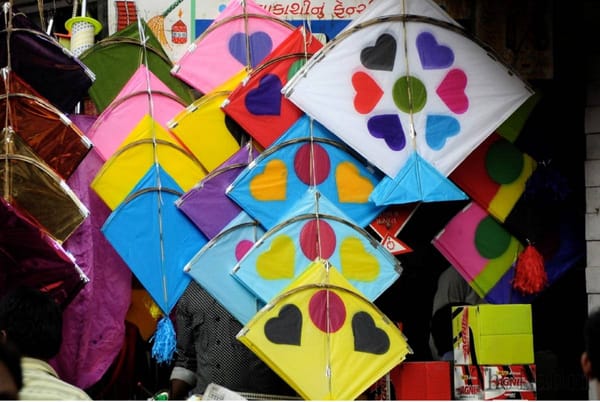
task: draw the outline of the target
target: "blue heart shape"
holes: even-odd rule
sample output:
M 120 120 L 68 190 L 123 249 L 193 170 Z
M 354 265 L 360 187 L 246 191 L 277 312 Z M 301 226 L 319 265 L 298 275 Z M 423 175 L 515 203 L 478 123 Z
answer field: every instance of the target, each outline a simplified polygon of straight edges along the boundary
M 249 91 L 245 99 L 245 104 L 248 111 L 255 115 L 279 115 L 281 111 L 281 95 L 282 84 L 278 76 L 273 74 L 267 74 L 261 78 L 257 87 Z
M 249 44 L 251 63 L 251 67 L 254 68 L 271 52 L 273 44 L 271 38 L 266 32 L 259 31 L 249 35 Z M 232 56 L 244 66 L 248 65 L 247 61 L 246 46 L 246 34 L 239 32 L 229 38 L 229 50 Z
M 399 117 L 395 114 L 387 114 L 385 115 L 377 115 L 372 117 L 368 120 L 367 125 L 370 134 L 376 138 L 383 138 L 390 149 L 397 151 L 402 150 L 406 144 L 405 134 Z
M 425 32 L 418 35 L 416 42 L 417 47 L 422 66 L 425 69 L 441 69 L 450 67 L 454 61 L 454 52 L 447 46 L 439 45 L 432 33 Z
M 460 132 L 460 124 L 458 120 L 451 116 L 433 115 L 427 116 L 426 127 L 426 141 L 430 148 L 437 151 L 443 148 L 446 142 L 447 138 L 454 136 Z

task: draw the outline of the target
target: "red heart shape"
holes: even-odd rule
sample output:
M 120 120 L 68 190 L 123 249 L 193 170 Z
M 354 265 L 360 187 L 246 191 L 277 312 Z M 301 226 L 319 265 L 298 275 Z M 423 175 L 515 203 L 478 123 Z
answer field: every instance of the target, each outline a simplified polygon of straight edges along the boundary
M 367 74 L 363 72 L 358 72 L 352 75 L 352 84 L 356 92 L 356 95 L 354 99 L 354 106 L 356 111 L 362 114 L 366 114 L 372 111 L 383 95 L 383 91 L 375 81 Z

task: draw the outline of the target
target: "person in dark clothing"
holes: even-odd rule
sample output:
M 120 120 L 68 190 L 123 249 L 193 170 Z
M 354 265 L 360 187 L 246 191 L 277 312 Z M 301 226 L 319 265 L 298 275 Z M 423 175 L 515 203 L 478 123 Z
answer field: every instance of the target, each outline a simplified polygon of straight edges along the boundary
M 171 383 L 169 399 L 185 399 L 190 395 L 202 395 L 211 382 L 238 393 L 257 393 L 273 395 L 294 395 L 293 391 L 287 384 L 247 347 L 235 338 L 243 326 L 203 288 L 197 283 L 192 281 L 178 302 L 176 313 L 176 322 L 177 344 L 174 366 L 170 377 Z

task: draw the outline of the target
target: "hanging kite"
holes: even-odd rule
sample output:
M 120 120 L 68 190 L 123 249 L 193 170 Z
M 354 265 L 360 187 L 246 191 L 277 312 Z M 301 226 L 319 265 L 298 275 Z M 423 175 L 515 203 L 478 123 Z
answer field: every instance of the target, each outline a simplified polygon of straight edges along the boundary
M 68 179 L 93 146 L 91 142 L 67 116 L 43 98 L 16 74 L 7 69 L 3 69 L 0 84 L 0 119 L 10 126 L 47 165 L 64 179 Z
M 524 192 L 528 180 L 536 168 L 537 163 L 528 155 L 522 152 L 513 144 L 495 132 L 486 139 L 450 174 L 449 178 L 467 193 L 470 197 L 499 221 L 504 222 L 506 218 Z
M 441 232 L 433 239 L 432 243 L 481 297 L 485 297 L 488 293 L 516 262 L 519 255 L 523 251 L 523 246 L 519 240 L 510 233 L 478 204 L 471 202 L 449 222 Z
M 95 78 L 95 74 L 77 58 L 69 52 L 65 51 L 64 47 L 29 20 L 26 15 L 12 7 L 12 2 L 4 2 L 0 24 L 0 67 L 6 67 L 19 76 L 55 107 L 65 113 L 71 113 L 75 107 L 87 93 Z
M 318 260 L 313 262 L 306 268 L 305 272 L 269 303 L 238 333 L 237 338 L 262 359 L 306 400 L 354 400 L 370 386 L 403 361 L 412 350 L 398 327 L 358 291 L 327 261 Z
M 60 244 L 37 225 L 22 214 L 4 199 L 0 198 L 0 297 L 4 295 L 11 289 L 21 286 L 33 287 L 49 293 L 62 308 L 66 308 L 88 282 L 88 278 L 77 264 L 75 260 Z
M 293 32 L 294 28 L 291 24 L 274 16 L 252 0 L 231 0 L 204 32 L 199 36 L 175 65 L 172 70 L 172 74 L 204 94 L 210 92 L 240 71 L 253 69 L 286 38 Z
M 199 231 L 174 205 L 175 201 L 182 193 L 181 189 L 161 166 L 151 166 L 143 177 L 124 201 L 111 214 L 101 229 L 103 234 L 127 264 L 164 314 L 168 315 L 185 289 L 190 279 L 183 269 L 187 262 L 206 244 L 207 240 Z
M 206 94 L 195 101 L 185 109 L 171 119 L 168 123 L 168 127 L 172 133 L 192 154 L 196 156 L 208 171 L 212 171 L 226 160 L 240 148 L 241 139 L 236 137 L 237 133 L 233 130 L 220 106 L 233 89 L 239 85 L 244 74 L 240 72 L 209 93 Z
M 246 253 L 265 232 L 259 224 L 242 210 L 221 232 L 210 240 L 188 263 L 183 269 L 205 289 L 244 326 L 259 310 L 265 304 L 253 294 L 231 275 L 231 271 L 238 262 L 243 258 Z
M 88 210 L 62 178 L 57 175 L 50 167 L 35 154 L 12 128 L 8 126 L 3 129 L 0 138 L 3 144 L 0 154 L 0 183 L 2 190 L 2 198 L 9 203 L 22 214 L 60 243 L 64 242 L 82 223 L 89 214 Z
M 304 271 L 309 264 L 316 259 L 323 259 L 338 267 L 345 278 L 369 300 L 374 300 L 400 276 L 402 269 L 398 261 L 361 227 L 355 224 L 340 210 L 314 188 L 310 188 L 302 195 L 297 195 L 297 200 L 280 219 L 278 224 L 268 230 L 233 269 L 233 275 L 265 302 L 270 301 Z
M 90 185 L 109 207 L 113 210 L 126 198 L 136 184 L 147 172 L 150 166 L 159 163 L 184 191 L 191 189 L 200 179 L 206 175 L 206 171 L 200 162 L 184 148 L 179 143 L 172 135 L 151 117 L 148 113 L 138 124 L 98 173 Z
M 93 47 L 85 51 L 78 58 L 93 71 L 96 76 L 94 83 L 89 90 L 89 95 L 100 114 L 114 100 L 123 87 L 143 63 L 151 71 L 186 104 L 191 103 L 194 98 L 191 89 L 184 83 L 170 74 L 172 63 L 160 43 L 146 23 L 141 19 L 122 30 L 95 43 Z
M 54 367 L 61 378 L 85 390 L 99 382 L 112 364 L 122 348 L 126 330 L 125 320 L 131 305 L 132 274 L 128 267 L 99 230 L 111 211 L 89 186 L 90 182 L 102 165 L 103 161 L 92 149 L 67 182 L 79 198 L 90 209 L 90 215 L 64 243 L 63 247 L 73 256 L 83 271 L 90 280 L 63 313 L 63 331 L 61 348 L 58 355 L 53 358 L 50 364 Z M 98 116 L 76 114 L 69 117 L 86 134 Z
M 259 153 L 252 143 L 248 143 L 222 164 L 213 170 L 196 185 L 176 201 L 176 205 L 203 233 L 207 238 L 212 239 L 234 219 L 243 210 L 231 198 L 226 195 L 226 189 L 251 161 L 255 159 Z
M 379 205 L 426 201 L 465 199 L 466 195 L 447 179 L 448 174 L 532 94 L 528 86 L 497 58 L 492 51 L 472 37 L 431 0 L 379 0 L 369 5 L 365 11 L 319 51 L 283 88 L 285 96 L 351 146 L 387 175 L 371 195 L 372 201 Z
M 289 129 L 296 120 L 304 113 L 282 95 L 281 90 L 283 86 L 315 52 L 322 48 L 322 43 L 303 27 L 299 27 L 265 58 L 263 62 L 250 72 L 244 80 L 228 97 L 222 107 L 225 113 L 237 122 L 264 148 L 268 147 L 280 136 Z
M 166 129 L 168 121 L 183 110 L 187 105 L 157 77 L 143 63 L 126 83 L 116 97 L 100 115 L 87 134 L 91 139 L 98 154 L 106 161 L 113 155 L 127 136 L 146 114 L 151 114 L 155 120 Z
M 279 138 L 242 172 L 231 185 L 227 193 L 236 203 L 268 229 L 281 221 L 281 217 L 303 196 L 309 187 L 317 187 L 320 192 L 352 221 L 361 227 L 366 227 L 385 207 L 376 205 L 369 201 L 369 196 L 382 177 L 381 173 L 363 161 L 363 159 L 317 122 L 307 116 L 301 116 L 290 129 Z

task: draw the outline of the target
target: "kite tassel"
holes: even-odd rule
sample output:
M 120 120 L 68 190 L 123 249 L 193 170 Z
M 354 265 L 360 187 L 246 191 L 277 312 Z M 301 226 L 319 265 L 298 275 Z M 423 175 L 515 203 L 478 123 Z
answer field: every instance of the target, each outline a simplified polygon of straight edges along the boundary
M 545 288 L 548 282 L 547 274 L 545 270 L 543 257 L 535 247 L 530 242 L 519 256 L 515 268 L 515 275 L 512 281 L 512 285 L 514 289 L 528 295 L 539 293 Z
M 165 363 L 170 364 L 172 360 L 176 347 L 176 339 L 174 327 L 172 322 L 168 316 L 164 316 L 158 321 L 155 333 L 153 337 L 152 356 L 159 363 Z

